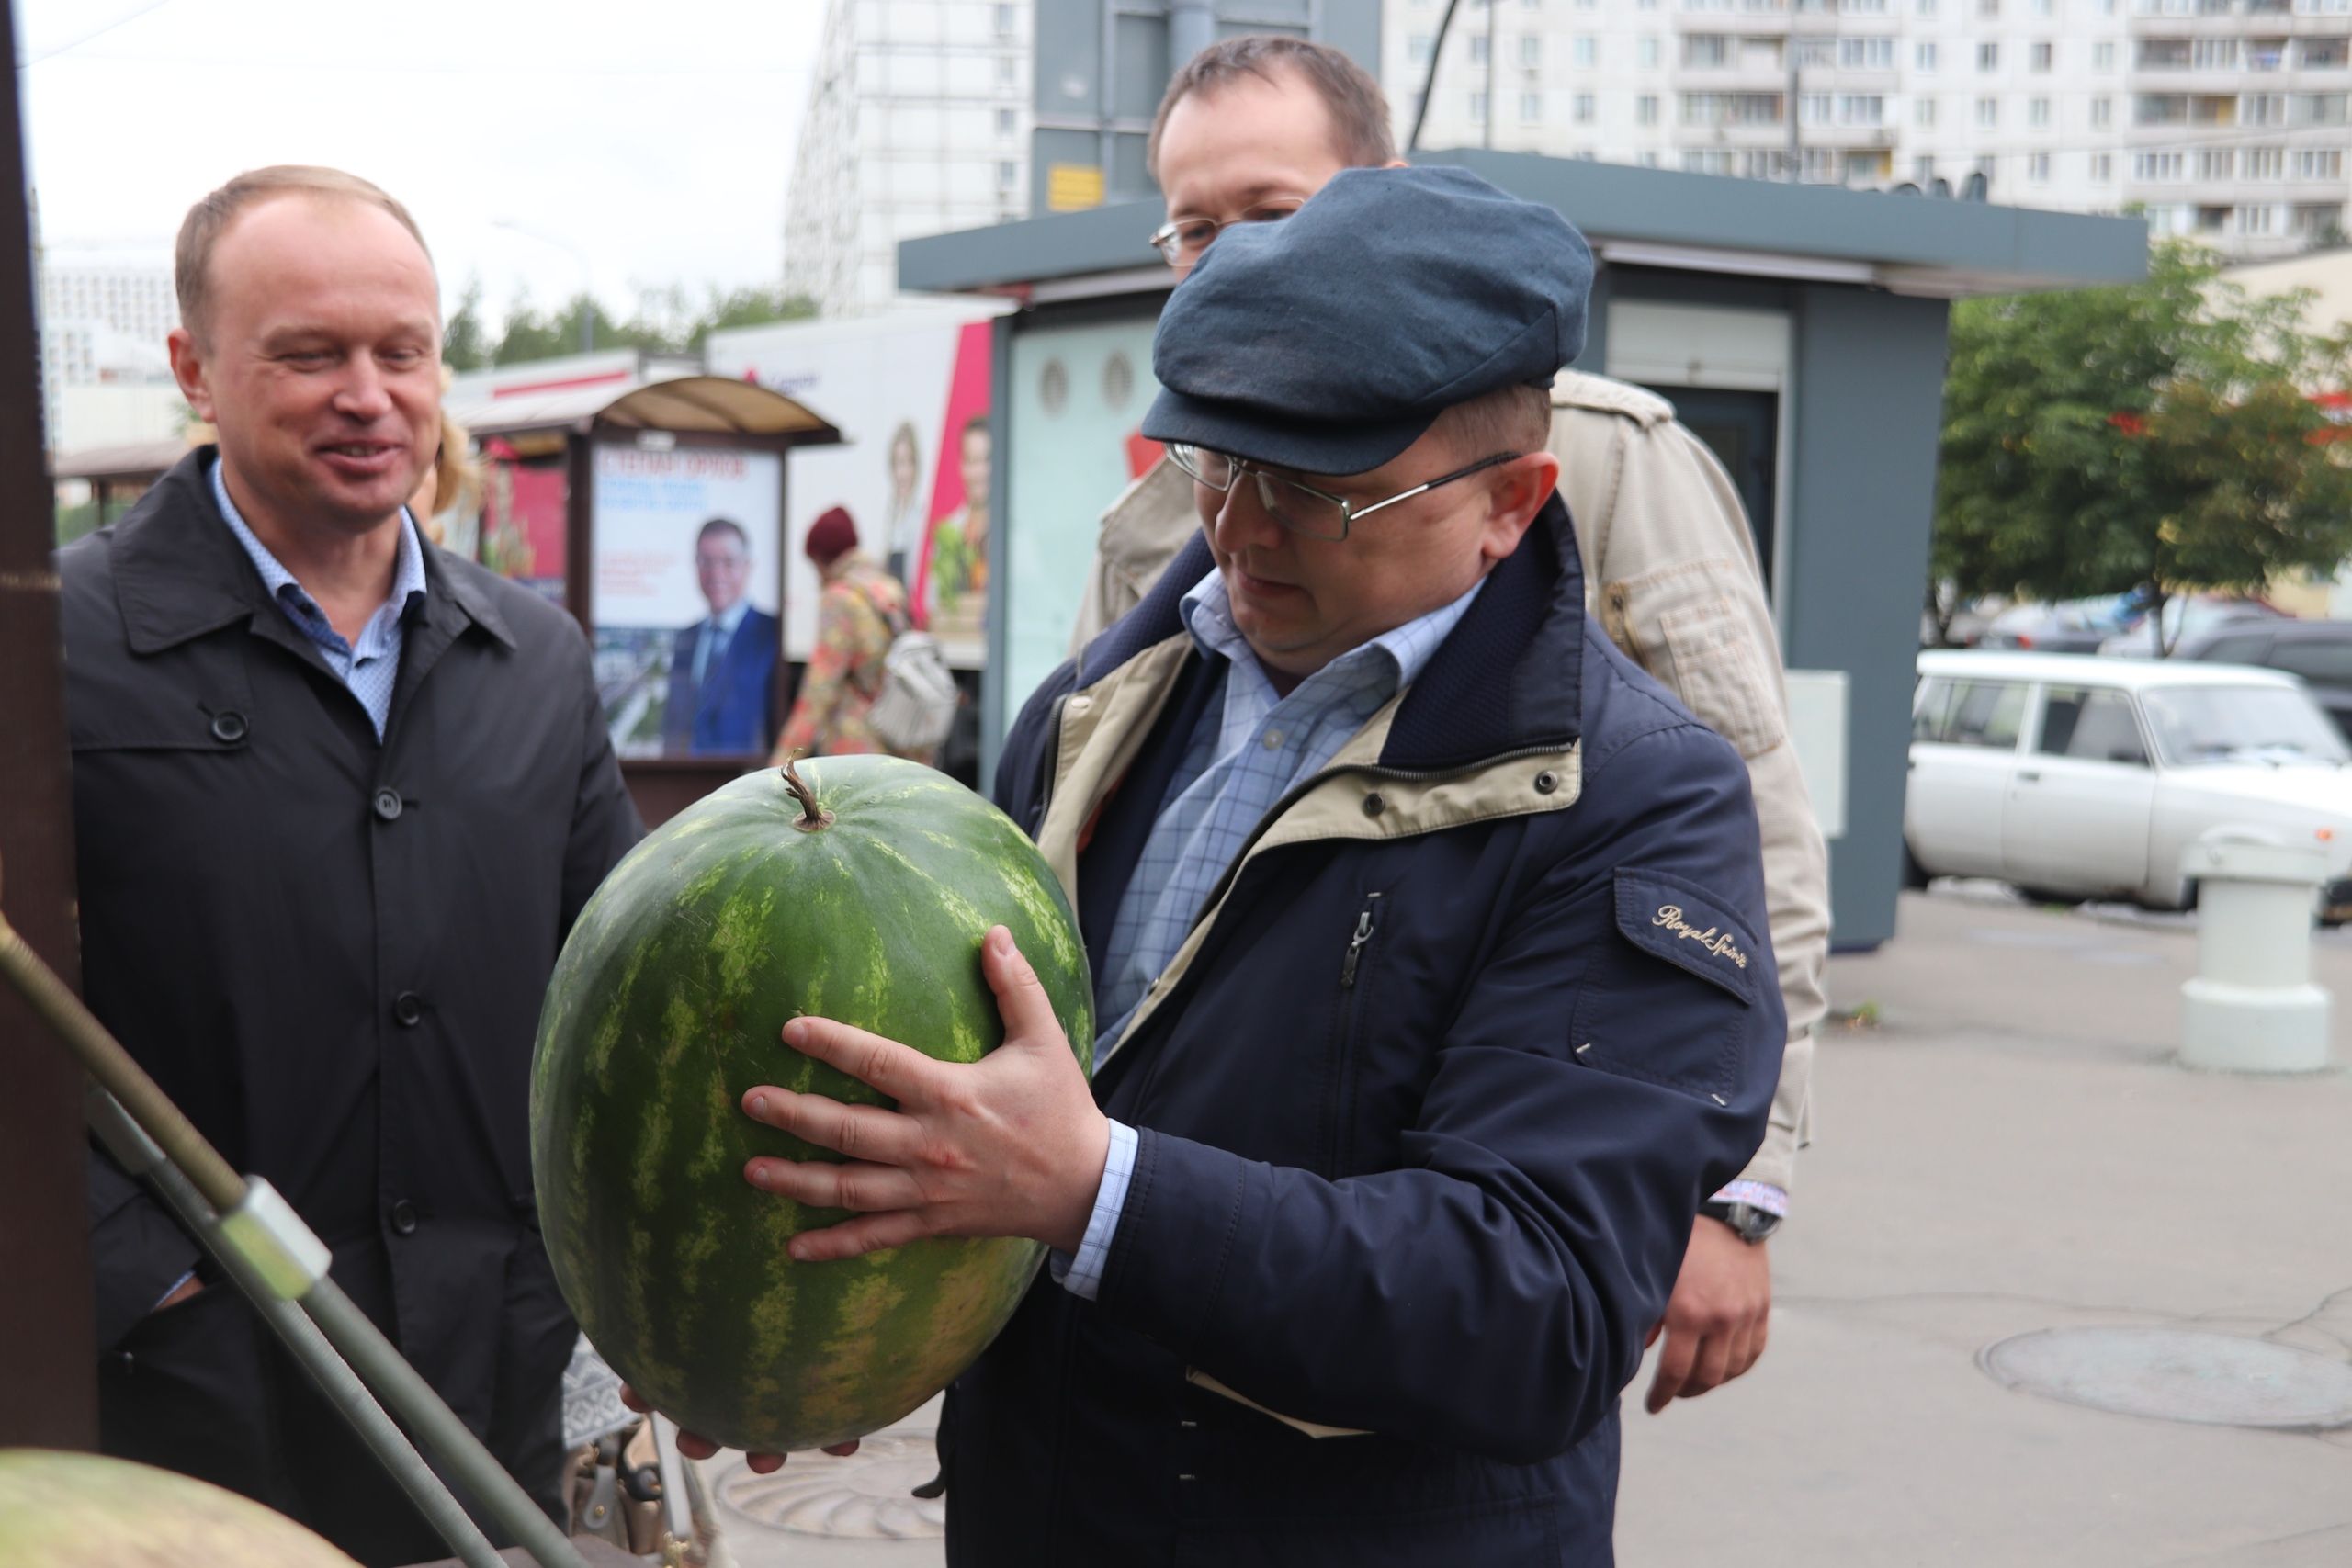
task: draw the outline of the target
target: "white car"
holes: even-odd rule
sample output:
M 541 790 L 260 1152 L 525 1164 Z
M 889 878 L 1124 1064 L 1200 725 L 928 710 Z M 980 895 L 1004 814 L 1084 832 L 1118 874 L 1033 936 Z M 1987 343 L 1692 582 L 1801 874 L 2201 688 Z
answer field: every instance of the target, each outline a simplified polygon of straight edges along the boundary
M 2322 911 L 2331 921 L 2352 916 L 2352 750 L 2299 680 L 2274 671 L 2223 665 L 1991 651 L 1934 650 L 1919 654 L 1905 818 L 1906 884 L 1921 887 L 1931 875 L 2004 879 L 2037 899 L 2070 902 L 2113 897 L 2160 909 L 2192 907 L 2196 889 L 2182 874 L 2182 852 L 2210 828 L 2252 824 L 2324 852 L 2329 882 Z

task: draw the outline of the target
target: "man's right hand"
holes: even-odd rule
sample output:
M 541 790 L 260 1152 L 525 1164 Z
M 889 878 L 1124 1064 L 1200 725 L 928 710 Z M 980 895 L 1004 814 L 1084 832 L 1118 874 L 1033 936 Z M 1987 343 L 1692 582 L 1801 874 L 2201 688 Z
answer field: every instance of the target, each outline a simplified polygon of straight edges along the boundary
M 680 1427 L 678 1434 L 678 1450 L 684 1457 L 696 1460 L 709 1459 L 719 1451 L 719 1444 Z M 786 1455 L 780 1453 L 747 1452 L 748 1468 L 757 1474 L 772 1473 L 785 1463 Z M 626 1407 L 640 1414 L 654 1413 L 625 1382 L 619 1390 L 619 1397 Z M 827 1447 L 821 1451 L 838 1457 L 846 1457 L 858 1451 L 859 1440 L 852 1439 L 845 1443 Z

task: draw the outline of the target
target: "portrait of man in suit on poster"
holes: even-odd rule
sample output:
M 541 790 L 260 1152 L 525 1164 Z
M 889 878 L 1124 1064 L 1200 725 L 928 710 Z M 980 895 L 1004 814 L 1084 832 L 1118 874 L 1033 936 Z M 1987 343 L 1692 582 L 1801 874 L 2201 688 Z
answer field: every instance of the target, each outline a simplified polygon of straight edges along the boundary
M 695 581 L 707 606 L 707 615 L 675 633 L 663 718 L 663 755 L 701 756 L 765 752 L 772 738 L 773 692 L 780 643 L 778 617 L 753 607 L 746 597 L 754 565 L 749 533 L 727 517 L 712 517 L 702 525 L 695 543 Z

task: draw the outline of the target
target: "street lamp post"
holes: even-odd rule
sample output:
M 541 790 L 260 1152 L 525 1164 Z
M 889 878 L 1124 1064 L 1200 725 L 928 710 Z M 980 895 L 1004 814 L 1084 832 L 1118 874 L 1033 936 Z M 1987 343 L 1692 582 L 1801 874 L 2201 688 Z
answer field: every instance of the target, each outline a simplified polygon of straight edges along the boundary
M 582 275 L 580 299 L 581 318 L 580 330 L 581 337 L 580 351 L 583 354 L 593 353 L 594 348 L 594 303 L 593 290 L 593 268 L 585 251 L 575 243 L 560 237 L 526 225 L 511 219 L 497 219 L 492 221 L 492 227 L 507 230 L 554 246 L 570 254 L 580 265 Z

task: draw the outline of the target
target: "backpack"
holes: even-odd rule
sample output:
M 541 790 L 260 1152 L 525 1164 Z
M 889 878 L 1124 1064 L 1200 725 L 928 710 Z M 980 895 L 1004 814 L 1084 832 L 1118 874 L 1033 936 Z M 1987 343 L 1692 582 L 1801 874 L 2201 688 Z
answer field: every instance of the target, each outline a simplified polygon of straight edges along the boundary
M 948 737 L 962 694 L 935 639 L 928 633 L 911 626 L 903 610 L 887 608 L 869 592 L 860 591 L 869 605 L 883 616 L 893 636 L 884 659 L 881 683 L 865 717 L 877 740 L 893 752 L 907 755 L 929 754 Z

